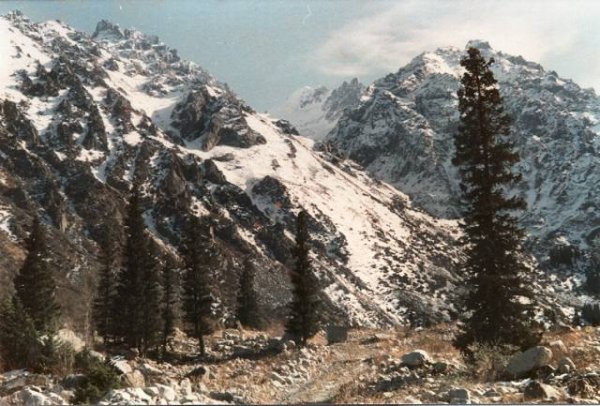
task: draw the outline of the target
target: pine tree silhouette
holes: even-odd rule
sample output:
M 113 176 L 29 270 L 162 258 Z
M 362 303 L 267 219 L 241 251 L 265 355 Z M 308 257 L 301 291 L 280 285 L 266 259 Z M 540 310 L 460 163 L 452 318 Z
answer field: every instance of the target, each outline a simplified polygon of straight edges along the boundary
M 114 304 L 116 295 L 117 285 L 117 270 L 119 266 L 119 252 L 118 241 L 115 230 L 111 227 L 107 227 L 106 234 L 102 242 L 101 253 L 102 267 L 99 274 L 99 279 L 96 296 L 93 305 L 93 310 L 92 317 L 97 332 L 104 340 L 105 344 L 110 343 L 116 334 L 115 327 L 115 315 L 118 314 Z
M 23 368 L 32 370 L 37 368 L 40 351 L 39 335 L 35 328 L 33 321 L 25 311 L 18 298 L 14 295 L 12 300 L 6 299 L 0 303 L 0 363 L 5 370 L 11 370 Z
M 158 261 L 152 252 L 143 217 L 143 209 L 141 205 L 141 194 L 139 182 L 135 180 L 128 206 L 128 215 L 126 221 L 126 242 L 124 252 L 124 265 L 118 277 L 117 296 L 115 300 L 115 304 L 119 310 L 119 319 L 116 325 L 116 333 L 126 344 L 144 354 L 159 343 L 161 327 L 160 312 L 161 291 Z
M 466 70 L 461 81 L 462 86 L 458 93 L 459 100 L 460 122 L 459 130 L 455 138 L 456 154 L 453 163 L 459 167 L 461 176 L 461 187 L 466 205 L 462 227 L 464 231 L 463 243 L 467 252 L 467 261 L 465 266 L 470 292 L 466 300 L 466 315 L 463 332 L 455 339 L 455 346 L 468 353 L 468 346 L 475 342 L 497 345 L 510 344 L 525 348 L 535 344 L 540 338 L 532 331 L 531 316 L 533 294 L 527 282 L 528 269 L 525 265 L 521 242 L 525 235 L 511 212 L 526 208 L 524 200 L 516 196 L 507 198 L 504 188 L 520 181 L 521 177 L 510 170 L 519 160 L 510 137 L 510 119 L 504 111 L 497 84 L 490 67 L 494 60 L 485 61 L 477 48 L 470 48 L 461 63 Z
M 286 333 L 290 335 L 299 345 L 306 345 L 307 339 L 313 336 L 318 331 L 319 313 L 320 309 L 318 295 L 319 290 L 318 281 L 313 273 L 311 262 L 309 256 L 310 249 L 309 240 L 309 234 L 307 226 L 307 213 L 302 209 L 297 218 L 296 243 L 293 253 L 296 261 L 294 269 L 291 273 L 291 279 L 293 287 L 293 296 L 290 306 L 290 311 L 286 327 Z
M 28 253 L 23 265 L 14 279 L 14 285 L 17 299 L 24 311 L 31 319 L 37 332 L 41 335 L 53 334 L 55 332 L 60 314 L 60 309 L 56 299 L 56 286 L 49 263 L 49 254 L 44 227 L 37 216 L 33 222 L 32 230 L 26 241 L 26 246 Z
M 178 302 L 178 285 L 176 275 L 176 267 L 173 260 L 169 257 L 167 257 L 164 262 L 162 274 L 163 293 L 162 314 L 162 320 L 163 326 L 162 331 L 161 350 L 163 360 L 166 356 L 168 350 L 169 338 L 173 333 L 175 329 L 176 315 L 176 309 Z
M 211 274 L 218 265 L 218 252 L 213 240 L 211 219 L 207 218 L 200 220 L 194 216 L 190 216 L 186 226 L 186 235 L 183 243 L 182 254 L 185 264 L 183 280 L 183 295 L 182 302 L 184 313 L 184 318 L 191 326 L 191 334 L 198 340 L 200 355 L 204 356 L 206 352 L 204 340 L 204 336 L 213 333 L 211 321 L 213 298 L 210 286 L 210 280 Z
M 259 329 L 263 327 L 263 323 L 259 313 L 258 300 L 254 284 L 255 276 L 255 269 L 250 257 L 245 257 L 242 272 L 240 278 L 240 286 L 238 295 L 237 312 L 237 318 L 243 326 L 255 329 Z

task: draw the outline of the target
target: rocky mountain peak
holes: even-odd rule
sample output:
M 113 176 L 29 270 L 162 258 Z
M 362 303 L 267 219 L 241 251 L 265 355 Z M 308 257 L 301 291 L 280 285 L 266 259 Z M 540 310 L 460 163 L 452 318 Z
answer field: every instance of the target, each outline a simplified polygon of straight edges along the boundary
M 57 258 L 51 258 L 60 285 L 58 296 L 70 326 L 81 332 L 87 327 L 81 308 L 93 294 L 95 273 L 98 268 L 98 245 L 111 228 L 122 242 L 125 210 L 133 179 L 142 182 L 144 219 L 157 254 L 176 255 L 188 216 L 212 216 L 216 243 L 223 254 L 224 268 L 215 276 L 214 287 L 219 299 L 215 314 L 225 323 L 235 305 L 237 282 L 243 258 L 252 256 L 258 270 L 256 278 L 262 310 L 274 318 L 284 315 L 289 297 L 289 272 L 296 214 L 301 207 L 308 211 L 315 266 L 324 291 L 322 299 L 332 320 L 354 325 L 391 325 L 410 319 L 429 320 L 449 319 L 455 315 L 453 299 L 458 278 L 454 271 L 461 255 L 455 243 L 458 234 L 455 222 L 438 220 L 412 208 L 405 195 L 386 184 L 374 181 L 353 163 L 340 161 L 335 155 L 312 150 L 313 141 L 302 137 L 290 123 L 257 113 L 198 65 L 184 60 L 157 38 L 101 21 L 94 37 L 54 22 L 33 24 L 23 16 L 0 18 L 0 51 L 5 57 L 0 73 L 0 279 L 9 290 L 11 275 L 23 259 L 23 239 L 34 215 L 39 213 L 47 225 Z M 358 103 L 361 85 L 355 79 L 330 94 L 317 95 L 332 110 L 340 111 Z M 397 292 L 400 284 L 410 286 L 401 298 Z
M 474 48 L 481 49 L 479 50 L 493 51 L 493 50 L 489 42 L 484 40 L 478 39 L 474 39 L 468 41 L 465 47 L 465 49 Z
M 534 62 L 494 50 L 485 41 L 470 41 L 466 46 L 477 46 L 496 61 L 492 67 L 505 103 L 505 108 L 513 120 L 512 131 L 522 160 L 517 169 L 524 177 L 522 184 L 509 192 L 522 195 L 528 203 L 528 210 L 523 213 L 521 221 L 529 233 L 529 243 L 542 267 L 547 270 L 578 269 L 573 275 L 574 280 L 581 280 L 577 274 L 586 268 L 590 243 L 600 228 L 600 210 L 595 201 L 597 179 L 600 180 L 600 101 L 592 89 L 585 89 Z M 459 177 L 451 162 L 454 150 L 453 135 L 457 129 L 457 92 L 462 71 L 459 62 L 465 52 L 454 48 L 441 48 L 435 51 L 423 53 L 399 70 L 376 81 L 364 92 L 359 106 L 345 111 L 326 139 L 337 148 L 361 164 L 374 176 L 390 182 L 410 195 L 413 202 L 436 216 L 455 218 L 460 216 L 460 202 Z M 577 254 L 564 257 L 555 253 L 563 249 L 558 237 L 566 240 Z M 565 281 L 564 292 L 571 292 L 567 287 L 574 281 Z
M 97 39 L 103 36 L 111 36 L 117 39 L 121 39 L 125 37 L 123 32 L 118 25 L 111 22 L 103 19 L 97 23 L 96 28 L 93 34 L 92 33 L 92 38 Z

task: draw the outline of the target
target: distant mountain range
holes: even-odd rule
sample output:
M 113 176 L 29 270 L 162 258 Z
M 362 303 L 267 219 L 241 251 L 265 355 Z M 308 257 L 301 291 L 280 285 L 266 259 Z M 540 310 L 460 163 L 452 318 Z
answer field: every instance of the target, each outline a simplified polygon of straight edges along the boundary
M 338 88 L 331 90 L 323 86 L 314 88 L 309 86 L 303 87 L 292 94 L 283 105 L 275 107 L 271 112 L 272 116 L 283 117 L 292 122 L 297 129 L 304 135 L 316 140 L 322 140 L 331 129 L 336 125 L 338 120 L 346 109 L 356 108 L 359 104 L 361 96 L 366 87 L 355 78 L 349 82 L 344 82 Z

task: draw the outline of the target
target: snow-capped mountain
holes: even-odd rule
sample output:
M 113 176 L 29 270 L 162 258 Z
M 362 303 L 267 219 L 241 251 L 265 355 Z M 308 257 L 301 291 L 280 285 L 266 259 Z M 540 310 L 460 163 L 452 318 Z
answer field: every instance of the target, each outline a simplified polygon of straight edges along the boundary
M 302 88 L 290 95 L 286 102 L 272 110 L 273 115 L 290 121 L 299 131 L 303 135 L 320 141 L 335 125 L 345 109 L 357 107 L 360 101 L 361 95 L 365 88 L 355 77 L 349 82 L 344 82 L 338 88 L 331 90 L 323 86 L 315 88 L 308 86 Z
M 5 288 L 24 257 L 23 240 L 34 212 L 42 213 L 49 230 L 63 311 L 76 329 L 82 330 L 88 321 L 82 306 L 92 298 L 99 243 L 109 227 L 121 228 L 132 179 L 142 179 L 146 222 L 160 252 L 174 254 L 187 214 L 216 216 L 215 239 L 226 254 L 226 266 L 213 277 L 223 317 L 233 308 L 240 262 L 250 254 L 258 265 L 257 286 L 264 310 L 272 316 L 281 315 L 289 298 L 289 270 L 296 212 L 302 206 L 308 211 L 315 265 L 330 313 L 353 324 L 378 325 L 399 323 L 411 317 L 433 320 L 451 316 L 460 280 L 455 268 L 461 256 L 456 240 L 458 233 L 455 220 L 440 220 L 412 207 L 407 196 L 385 183 L 373 180 L 354 163 L 314 149 L 312 140 L 297 135 L 290 123 L 257 113 L 199 66 L 185 61 L 155 37 L 102 21 L 92 36 L 77 32 L 60 22 L 32 23 L 18 12 L 0 18 L 0 176 L 0 274 Z
M 570 270 L 579 262 L 585 262 L 584 252 L 600 231 L 600 207 L 598 200 L 600 188 L 600 100 L 592 89 L 583 89 L 573 82 L 519 56 L 512 56 L 492 49 L 487 42 L 473 41 L 466 45 L 479 48 L 484 56 L 495 60 L 493 67 L 507 111 L 511 115 L 514 138 L 522 160 L 517 169 L 523 174 L 524 180 L 518 189 L 509 191 L 526 197 L 528 208 L 521 219 L 529 234 L 529 242 L 539 262 L 548 269 Z M 360 106 L 346 110 L 326 139 L 377 178 L 391 183 L 410 196 L 413 202 L 430 213 L 443 218 L 458 218 L 459 201 L 458 174 L 450 162 L 454 153 L 453 136 L 457 127 L 457 92 L 462 71 L 460 61 L 466 51 L 455 48 L 442 48 L 435 51 L 421 54 L 396 72 L 374 82 L 363 94 Z

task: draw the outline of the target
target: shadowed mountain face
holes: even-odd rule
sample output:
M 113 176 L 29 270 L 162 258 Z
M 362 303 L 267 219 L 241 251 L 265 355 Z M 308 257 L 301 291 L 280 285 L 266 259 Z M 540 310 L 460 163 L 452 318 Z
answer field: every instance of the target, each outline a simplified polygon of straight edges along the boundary
M 215 239 L 223 255 L 223 266 L 212 274 L 213 287 L 219 298 L 217 311 L 223 320 L 232 315 L 242 260 L 251 255 L 257 264 L 257 288 L 262 311 L 274 320 L 283 316 L 290 295 L 288 272 L 291 265 L 295 215 L 301 206 L 308 211 L 314 265 L 323 289 L 323 300 L 332 319 L 364 326 L 399 324 L 410 318 L 427 322 L 453 317 L 460 278 L 456 268 L 462 256 L 456 242 L 459 233 L 454 220 L 439 220 L 412 207 L 407 197 L 392 187 L 369 177 L 356 164 L 313 149 L 313 141 L 296 135 L 297 131 L 287 122 L 256 113 L 225 86 L 195 64 L 181 60 L 176 53 L 154 37 L 101 21 L 92 37 L 75 31 L 59 22 L 35 24 L 16 12 L 0 19 L 0 51 L 4 58 L 0 73 L 0 270 L 4 295 L 24 256 L 23 241 L 34 213 L 40 213 L 50 235 L 52 258 L 65 320 L 80 332 L 88 329 L 88 313 L 98 267 L 99 244 L 111 227 L 123 242 L 122 224 L 132 179 L 142 181 L 144 216 L 156 254 L 176 255 L 187 215 L 214 217 Z
M 597 197 L 600 191 L 600 101 L 592 89 L 584 89 L 535 63 L 493 50 L 487 42 L 473 41 L 466 46 L 478 47 L 486 58 L 494 58 L 493 72 L 498 80 L 505 107 L 512 118 L 513 137 L 522 160 L 515 169 L 524 175 L 522 185 L 507 192 L 523 195 L 529 207 L 520 220 L 529 233 L 528 244 L 544 269 L 560 270 L 559 277 L 576 269 L 579 273 L 588 266 L 588 252 L 600 230 L 600 208 Z M 358 107 L 346 110 L 325 139 L 361 165 L 372 175 L 390 183 L 409 195 L 414 203 L 433 215 L 445 218 L 458 218 L 460 214 L 459 174 L 450 162 L 455 152 L 453 139 L 458 123 L 457 92 L 462 71 L 460 60 L 465 51 L 453 48 L 443 48 L 419 56 L 397 72 L 380 79 L 367 88 Z

